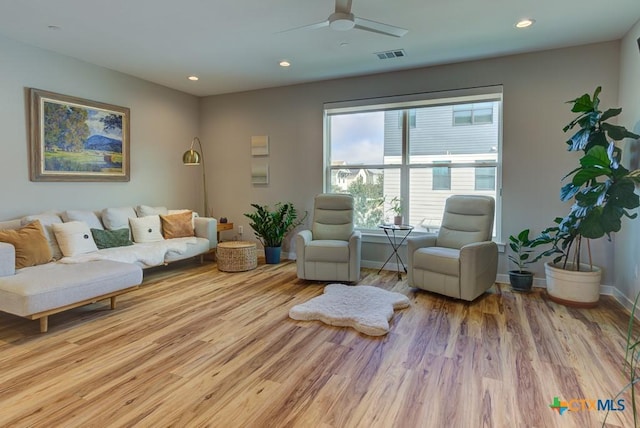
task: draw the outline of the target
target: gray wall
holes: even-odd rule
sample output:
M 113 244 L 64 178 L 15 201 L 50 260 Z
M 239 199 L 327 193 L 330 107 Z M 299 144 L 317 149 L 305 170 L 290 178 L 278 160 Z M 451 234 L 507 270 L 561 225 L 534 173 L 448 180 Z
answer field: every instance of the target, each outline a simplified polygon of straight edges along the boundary
M 110 206 L 147 204 L 189 208 L 202 210 L 200 168 L 183 167 L 181 160 L 182 153 L 187 149 L 193 136 L 197 135 L 199 122 L 199 101 L 196 97 L 172 90 L 123 74 L 19 43 L 0 35 L 0 184 L 0 221 L 49 210 L 80 209 L 98 209 Z M 87 183 L 33 182 L 29 181 L 28 156 L 28 104 L 24 90 L 31 87 L 102 102 L 129 107 L 131 112 L 131 180 L 124 183 Z
M 202 140 L 215 155 L 208 171 L 213 187 L 211 200 L 216 215 L 224 215 L 245 227 L 245 237 L 253 237 L 243 213 L 248 211 L 252 202 L 263 204 L 287 200 L 292 202 L 300 209 L 312 210 L 312 197 L 323 190 L 323 136 L 322 121 L 323 103 L 345 100 L 499 84 L 504 84 L 503 173 L 503 211 L 502 228 L 505 237 L 527 227 L 536 233 L 552 223 L 552 219 L 567 212 L 568 207 L 559 201 L 561 178 L 575 166 L 579 155 L 567 152 L 562 127 L 574 117 L 565 101 L 593 91 L 600 84 L 603 88 L 603 105 L 617 105 L 620 56 L 620 42 L 598 44 L 354 78 L 336 80 L 286 87 L 207 97 L 201 102 L 201 120 Z M 250 185 L 250 139 L 252 135 L 269 135 L 271 152 L 268 158 L 271 169 L 270 184 L 265 186 Z M 613 284 L 612 244 L 601 239 L 592 246 L 596 264 L 604 267 L 603 284 Z M 389 248 L 376 244 L 367 244 L 363 250 L 363 260 L 384 261 Z M 499 272 L 506 273 L 509 267 L 502 254 Z M 543 277 L 542 266 L 537 266 L 537 277 Z
M 107 206 L 146 204 L 201 209 L 201 169 L 183 167 L 179 158 L 194 136 L 199 134 L 205 150 L 210 204 L 216 217 L 224 216 L 245 228 L 244 238 L 254 239 L 247 220 L 242 214 L 249 211 L 251 202 L 272 204 L 277 201 L 292 201 L 299 209 L 312 211 L 312 196 L 322 191 L 323 175 L 322 107 L 324 102 L 499 84 L 504 84 L 504 132 L 503 213 L 502 229 L 505 237 L 527 226 L 537 233 L 568 208 L 558 200 L 561 177 L 573 167 L 579 156 L 566 152 L 562 127 L 573 117 L 564 102 L 602 85 L 604 106 L 622 106 L 626 126 L 634 127 L 640 118 L 638 53 L 635 41 L 640 31 L 638 24 L 622 42 L 614 42 L 354 78 L 208 97 L 201 99 L 84 62 L 31 47 L 0 36 L 0 124 L 3 133 L 0 142 L 0 221 L 50 209 L 97 209 Z M 27 104 L 24 91 L 33 87 L 131 108 L 131 181 L 127 183 L 46 183 L 29 181 Z M 604 284 L 614 284 L 630 296 L 640 288 L 634 270 L 638 260 L 636 248 L 640 226 L 635 222 L 616 238 L 616 251 L 627 253 L 614 280 L 613 269 L 613 245 L 602 239 L 594 244 L 595 262 L 605 268 Z M 262 187 L 250 184 L 250 136 L 270 135 L 270 183 Z M 388 249 L 384 244 L 366 244 L 362 258 L 375 263 L 385 260 Z M 502 255 L 500 272 L 505 274 L 509 267 Z M 542 268 L 537 266 L 537 276 L 542 277 Z
M 636 133 L 640 135 L 640 51 L 636 40 L 640 37 L 640 20 L 621 42 L 621 55 L 619 105 L 623 110 L 619 122 Z M 615 236 L 615 288 L 621 292 L 623 296 L 632 301 L 640 290 L 640 219 L 624 221 L 622 231 Z M 630 164 L 632 145 L 636 156 L 640 156 L 640 141 L 634 142 L 627 140 L 623 153 L 623 164 L 628 168 Z M 640 210 L 636 209 L 635 214 Z

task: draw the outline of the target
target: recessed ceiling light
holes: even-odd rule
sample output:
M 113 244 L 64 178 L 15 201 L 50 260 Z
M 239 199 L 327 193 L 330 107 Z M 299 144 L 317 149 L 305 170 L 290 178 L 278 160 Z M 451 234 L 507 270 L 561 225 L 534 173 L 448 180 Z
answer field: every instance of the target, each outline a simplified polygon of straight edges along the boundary
M 515 24 L 516 29 L 517 28 L 522 29 L 527 28 L 531 26 L 535 23 L 535 19 L 525 18 L 520 20 Z
M 291 64 L 290 62 L 286 60 L 283 60 L 279 62 L 279 64 L 281 67 L 285 67 L 285 68 L 290 66 Z
M 193 75 L 189 76 L 188 75 L 188 79 L 192 81 L 197 81 L 200 79 L 197 76 Z

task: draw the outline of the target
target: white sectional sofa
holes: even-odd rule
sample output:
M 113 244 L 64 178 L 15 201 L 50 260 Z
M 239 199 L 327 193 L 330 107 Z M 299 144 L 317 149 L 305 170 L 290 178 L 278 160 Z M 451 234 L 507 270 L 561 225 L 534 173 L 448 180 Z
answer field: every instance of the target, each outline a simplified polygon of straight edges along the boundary
M 40 319 L 40 332 L 46 332 L 48 328 L 48 316 L 64 310 L 109 298 L 114 309 L 117 295 L 136 289 L 143 280 L 142 269 L 208 253 L 217 246 L 217 219 L 199 217 L 187 210 L 168 210 L 163 207 L 138 206 L 107 208 L 98 212 L 73 210 L 57 213 L 51 212 L 0 222 L 0 310 L 30 319 Z

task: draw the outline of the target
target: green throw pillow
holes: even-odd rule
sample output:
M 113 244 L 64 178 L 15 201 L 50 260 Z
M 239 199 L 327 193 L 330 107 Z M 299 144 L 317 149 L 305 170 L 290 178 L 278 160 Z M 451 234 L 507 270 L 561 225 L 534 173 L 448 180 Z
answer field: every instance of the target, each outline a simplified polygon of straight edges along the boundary
M 133 245 L 133 242 L 129 238 L 129 229 L 125 228 L 116 230 L 104 230 L 91 228 L 91 232 L 97 247 L 99 249 Z

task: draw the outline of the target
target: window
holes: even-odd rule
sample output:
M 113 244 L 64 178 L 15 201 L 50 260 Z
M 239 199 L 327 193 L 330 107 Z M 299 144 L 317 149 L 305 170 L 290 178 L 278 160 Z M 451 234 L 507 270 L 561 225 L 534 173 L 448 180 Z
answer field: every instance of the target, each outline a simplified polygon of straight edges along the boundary
M 487 167 L 484 166 L 480 167 L 475 167 L 475 190 L 478 191 L 485 191 L 483 190 L 495 191 L 496 185 L 496 167 Z
M 493 103 L 484 102 L 480 103 L 462 104 L 453 106 L 453 125 L 455 126 L 479 124 L 493 124 Z
M 493 196 L 496 200 L 496 226 L 499 225 L 499 191 L 501 136 L 501 87 L 493 87 L 433 94 L 418 94 L 406 97 L 398 97 L 329 104 L 325 105 L 325 148 L 326 176 L 325 191 L 352 193 L 355 199 L 356 225 L 361 230 L 377 230 L 377 224 L 394 220 L 390 201 L 395 197 L 401 198 L 404 221 L 415 226 L 417 231 L 434 231 L 439 228 L 446 198 L 453 194 L 480 194 Z M 466 116 L 471 124 L 483 123 L 487 126 L 461 127 L 452 122 L 450 118 L 460 112 L 460 121 Z M 497 236 L 501 232 L 494 226 Z
M 434 166 L 432 169 L 432 176 L 433 174 L 432 183 L 432 190 L 451 190 L 451 169 L 447 166 Z M 451 162 L 447 162 L 438 161 L 433 164 L 449 163 Z

